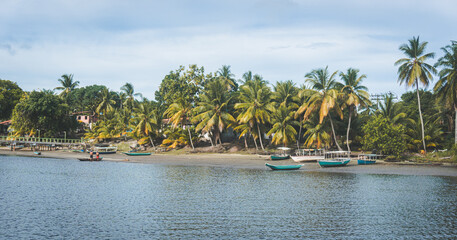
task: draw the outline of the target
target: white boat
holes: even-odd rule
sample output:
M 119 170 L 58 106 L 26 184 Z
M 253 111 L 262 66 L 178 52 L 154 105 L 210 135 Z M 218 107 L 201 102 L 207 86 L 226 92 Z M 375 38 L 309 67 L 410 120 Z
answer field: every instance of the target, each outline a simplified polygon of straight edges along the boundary
M 94 153 L 99 152 L 99 154 L 112 154 L 116 153 L 117 149 L 117 147 L 95 147 L 94 149 Z
M 296 156 L 291 156 L 292 160 L 296 162 L 314 162 L 325 159 L 324 153 L 324 149 L 301 149 L 296 151 Z
M 350 152 L 348 151 L 333 151 L 329 152 L 325 152 L 325 159 L 323 160 L 319 160 L 318 162 L 321 167 L 332 167 L 343 166 L 347 165 L 350 161 Z

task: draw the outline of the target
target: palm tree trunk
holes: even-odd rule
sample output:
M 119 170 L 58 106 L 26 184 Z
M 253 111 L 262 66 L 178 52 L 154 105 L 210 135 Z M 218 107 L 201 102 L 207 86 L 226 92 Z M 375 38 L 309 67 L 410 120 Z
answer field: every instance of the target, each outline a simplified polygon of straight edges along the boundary
M 190 128 L 191 127 L 187 127 L 189 135 L 190 142 L 193 150 L 194 150 L 194 147 L 191 135 Z
M 265 151 L 262 141 L 262 138 L 260 130 L 259 124 L 257 124 L 258 133 L 259 135 L 259 139 L 261 146 L 262 150 Z
M 300 120 L 299 124 L 300 124 L 299 132 L 297 140 L 297 149 L 300 150 L 300 146 L 299 148 L 301 136 L 302 126 L 302 121 L 303 121 L 301 116 L 300 115 Z
M 418 81 L 416 79 L 416 89 L 418 101 L 418 106 L 420 119 L 421 123 L 422 139 L 424 151 L 425 154 L 426 152 L 426 148 L 424 132 L 424 126 L 422 114 L 421 109 L 420 98 L 418 85 Z
M 457 144 L 457 106 L 454 107 L 455 111 L 455 124 L 454 122 L 455 126 L 455 130 L 454 128 L 455 136 L 455 144 Z
M 244 136 L 245 149 L 248 149 L 247 138 L 246 133 Z
M 210 141 L 212 147 L 214 147 L 214 146 L 212 138 L 212 135 L 209 131 L 208 133 Z
M 337 141 L 335 132 L 333 123 L 330 113 L 328 115 L 330 120 L 332 131 L 335 143 L 336 144 L 339 151 L 342 151 L 342 149 L 339 145 Z
M 256 140 L 252 134 L 251 135 L 253 139 L 255 144 L 256 150 L 258 150 L 258 146 Z
M 349 144 L 349 135 L 351 123 L 352 111 L 352 106 L 350 106 L 349 109 L 349 118 L 347 130 L 347 134 L 346 139 L 347 147 L 348 151 L 351 151 Z
M 155 147 L 155 146 L 151 137 L 149 136 L 150 141 L 153 147 L 154 149 Z

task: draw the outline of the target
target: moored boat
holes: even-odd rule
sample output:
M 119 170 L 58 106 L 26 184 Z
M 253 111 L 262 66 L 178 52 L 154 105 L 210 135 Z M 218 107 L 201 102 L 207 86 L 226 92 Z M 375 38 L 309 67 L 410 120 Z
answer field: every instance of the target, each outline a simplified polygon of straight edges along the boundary
M 35 155 L 41 155 L 41 152 L 34 152 Z
M 358 165 L 366 165 L 375 164 L 376 162 L 376 158 L 379 156 L 375 154 L 359 154 L 358 157 L 357 161 Z
M 287 152 L 291 149 L 287 147 L 279 147 L 276 149 L 278 149 L 277 153 L 270 156 L 271 160 L 282 160 L 289 159 L 290 157 L 290 156 Z
M 322 167 L 334 167 L 343 166 L 347 165 L 350 161 L 350 152 L 348 151 L 334 151 L 330 152 L 326 152 L 325 155 L 325 159 L 323 160 L 318 160 L 319 165 Z
M 94 150 L 94 155 L 97 151 L 100 154 L 115 154 L 117 150 L 117 147 L 95 147 Z
M 301 165 L 270 165 L 272 164 L 265 163 L 265 165 L 273 170 L 297 170 L 303 166 L 303 165 L 299 164 Z
M 322 149 L 301 149 L 296 151 L 296 156 L 291 156 L 292 160 L 296 162 L 315 162 L 320 160 L 324 160 L 325 158 L 324 150 Z
M 151 155 L 151 153 L 149 153 L 143 152 L 145 153 L 137 152 L 123 152 L 123 154 L 130 156 L 144 156 Z

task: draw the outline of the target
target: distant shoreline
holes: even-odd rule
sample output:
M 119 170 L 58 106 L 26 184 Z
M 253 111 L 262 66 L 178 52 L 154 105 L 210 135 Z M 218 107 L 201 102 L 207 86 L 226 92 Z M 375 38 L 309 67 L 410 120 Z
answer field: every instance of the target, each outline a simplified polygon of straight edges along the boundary
M 298 164 L 291 160 L 271 161 L 267 155 L 217 153 L 197 154 L 182 154 L 178 155 L 162 154 L 153 154 L 149 156 L 127 156 L 121 153 L 114 154 L 102 154 L 104 162 L 105 161 L 150 164 L 164 165 L 185 166 L 219 167 L 226 168 L 249 169 L 265 169 L 265 163 L 281 165 L 294 164 Z M 315 172 L 348 173 L 361 174 L 383 174 L 406 175 L 437 176 L 442 176 L 457 177 L 457 166 L 452 164 L 445 164 L 441 165 L 431 164 L 399 163 L 388 163 L 383 161 L 379 161 L 373 165 L 357 165 L 357 161 L 353 160 L 345 167 L 327 168 L 322 168 L 316 163 L 303 163 L 304 167 L 298 171 Z M 67 159 L 75 159 L 84 157 L 88 157 L 88 153 L 83 153 L 64 151 L 60 150 L 56 151 L 42 151 L 42 156 L 35 155 L 32 151 L 28 150 L 11 151 L 6 148 L 0 148 L 0 155 L 56 158 Z

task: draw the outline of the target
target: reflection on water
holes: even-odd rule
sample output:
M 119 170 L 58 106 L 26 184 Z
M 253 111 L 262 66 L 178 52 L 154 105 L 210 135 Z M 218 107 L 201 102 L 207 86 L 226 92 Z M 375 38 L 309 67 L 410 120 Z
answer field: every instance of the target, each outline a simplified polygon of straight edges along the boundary
M 451 238 L 457 236 L 457 178 L 442 177 L 383 175 L 295 172 L 274 172 L 266 170 L 253 170 L 198 167 L 160 166 L 153 165 L 106 162 L 80 162 L 76 160 L 67 160 L 0 156 L 0 238 L 51 239 L 92 239 L 96 238 L 111 239 L 189 238 L 193 239 L 210 238 L 224 239 L 257 238 L 273 239 L 296 238 L 358 238 L 362 239 L 427 238 Z

